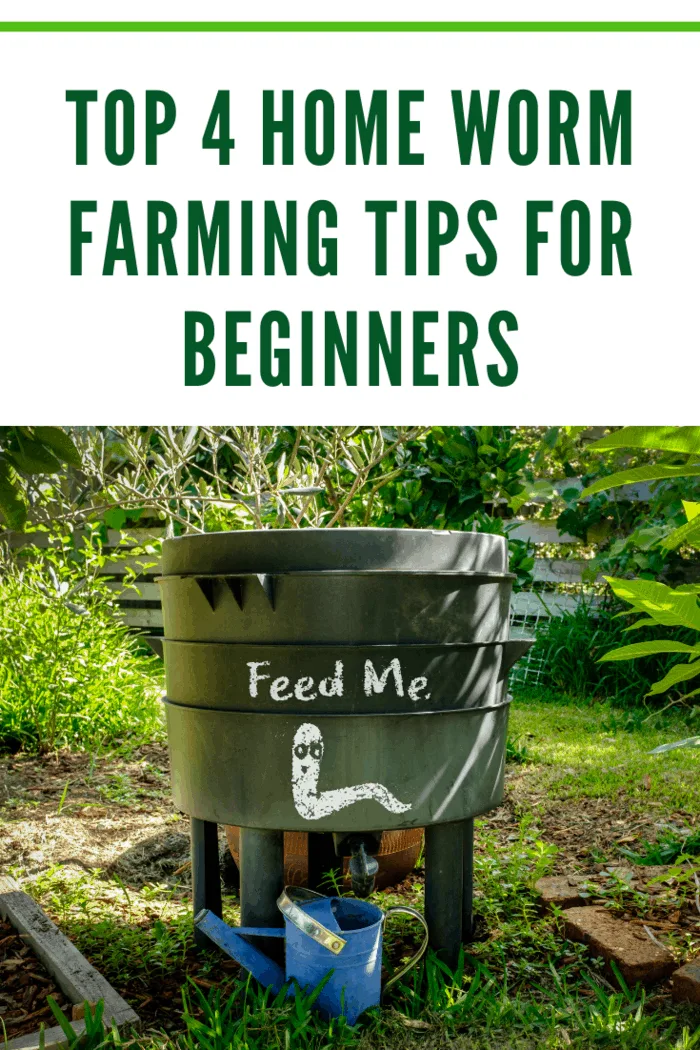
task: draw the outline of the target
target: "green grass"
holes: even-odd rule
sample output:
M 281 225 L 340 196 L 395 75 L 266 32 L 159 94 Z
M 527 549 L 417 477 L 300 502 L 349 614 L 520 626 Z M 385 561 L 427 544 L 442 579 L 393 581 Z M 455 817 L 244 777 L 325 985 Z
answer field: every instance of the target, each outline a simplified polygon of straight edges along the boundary
M 633 863 L 640 866 L 655 865 L 667 865 L 675 863 L 681 855 L 700 856 L 700 829 L 696 829 L 683 836 L 671 830 L 659 836 L 655 842 L 644 841 L 638 849 L 621 849 L 621 854 Z
M 573 1047 L 582 1050 L 692 1050 L 700 1045 L 700 1033 L 646 1005 L 645 993 L 625 988 L 619 992 L 609 992 L 592 979 L 587 982 L 586 997 L 555 973 L 551 990 L 530 998 L 499 984 L 483 969 L 466 977 L 462 963 L 453 975 L 431 956 L 415 975 L 412 986 L 406 986 L 384 1008 L 368 1011 L 353 1028 L 342 1019 L 324 1020 L 313 1009 L 315 993 L 306 994 L 297 989 L 291 998 L 284 988 L 276 997 L 248 978 L 236 980 L 229 988 L 204 993 L 194 985 L 183 989 L 183 1032 L 168 1041 L 155 1034 L 135 1041 L 104 1029 L 88 1008 L 88 1038 L 80 1044 L 87 1050 L 113 1046 L 171 1047 L 175 1050 L 260 1050 L 269 1048 L 319 1050 L 342 1047 L 360 1050 L 403 1050 L 410 1047 L 452 1047 L 456 1050 L 482 1050 Z M 67 1020 L 57 1013 L 59 1022 Z
M 649 755 L 650 751 L 660 744 L 688 736 L 688 717 L 670 712 L 661 714 L 617 709 L 608 703 L 577 703 L 555 695 L 522 691 L 512 709 L 510 732 L 512 737 L 526 743 L 529 760 L 537 766 L 536 777 L 542 788 L 550 798 L 564 800 L 625 797 L 632 811 L 648 811 L 649 803 L 672 812 L 681 810 L 692 817 L 700 814 L 700 749 L 681 749 L 658 755 Z

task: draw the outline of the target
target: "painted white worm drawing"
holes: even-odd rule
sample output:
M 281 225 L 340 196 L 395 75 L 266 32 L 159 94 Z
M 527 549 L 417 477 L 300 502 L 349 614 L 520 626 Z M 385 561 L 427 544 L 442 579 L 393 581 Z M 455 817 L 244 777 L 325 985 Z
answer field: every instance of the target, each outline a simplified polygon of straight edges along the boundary
M 303 723 L 296 732 L 293 743 L 292 762 L 292 789 L 295 808 L 302 817 L 309 820 L 317 820 L 345 808 L 358 801 L 372 799 L 378 801 L 384 808 L 393 813 L 403 813 L 410 809 L 412 805 L 402 803 L 382 784 L 372 782 L 319 792 L 318 782 L 324 749 L 323 737 L 318 727 L 311 723 Z

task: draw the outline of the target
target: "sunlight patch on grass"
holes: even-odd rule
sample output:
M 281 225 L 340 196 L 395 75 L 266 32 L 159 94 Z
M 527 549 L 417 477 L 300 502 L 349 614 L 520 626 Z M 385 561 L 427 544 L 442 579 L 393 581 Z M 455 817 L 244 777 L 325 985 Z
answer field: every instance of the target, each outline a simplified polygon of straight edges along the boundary
M 651 802 L 672 810 L 682 809 L 692 816 L 700 814 L 700 749 L 681 749 L 661 755 L 649 755 L 650 751 L 658 745 L 688 735 L 687 721 L 677 716 L 658 716 L 645 723 L 641 718 L 631 719 L 629 712 L 617 710 L 609 705 L 581 706 L 570 705 L 558 706 L 529 699 L 513 705 L 510 729 L 512 735 L 525 741 L 533 764 L 522 774 L 546 786 L 549 796 L 560 799 L 628 797 L 633 808 L 643 808 Z

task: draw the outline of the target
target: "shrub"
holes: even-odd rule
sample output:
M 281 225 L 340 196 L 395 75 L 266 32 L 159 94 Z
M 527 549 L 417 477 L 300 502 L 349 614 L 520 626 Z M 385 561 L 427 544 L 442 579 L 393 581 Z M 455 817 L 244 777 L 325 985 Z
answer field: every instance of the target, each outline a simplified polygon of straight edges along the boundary
M 135 744 L 161 731 L 158 697 L 159 662 L 141 655 L 139 642 L 116 618 L 112 592 L 100 571 L 105 561 L 97 535 L 89 533 L 78 549 L 66 538 L 51 541 L 48 550 L 27 547 L 18 555 L 5 557 L 0 574 L 0 747 L 11 750 L 26 749 L 44 751 L 63 746 L 92 748 L 111 745 L 127 737 Z
M 598 663 L 605 654 L 629 641 L 629 634 L 625 633 L 629 623 L 629 617 L 619 615 L 622 607 L 616 604 L 597 606 L 582 602 L 574 612 L 554 617 L 539 630 L 533 654 L 541 660 L 547 684 L 577 698 L 586 699 L 599 698 L 612 700 L 624 706 L 640 703 L 656 680 L 682 656 L 652 655 L 631 663 Z M 680 642 L 693 641 L 693 632 L 679 627 L 667 633 Z M 635 640 L 653 639 L 657 633 L 652 627 L 635 632 Z

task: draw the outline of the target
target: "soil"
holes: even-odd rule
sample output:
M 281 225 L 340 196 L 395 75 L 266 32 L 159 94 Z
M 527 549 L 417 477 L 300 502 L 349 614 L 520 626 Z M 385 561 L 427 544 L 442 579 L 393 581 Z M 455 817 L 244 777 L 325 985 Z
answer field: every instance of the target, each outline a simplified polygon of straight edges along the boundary
M 506 771 L 506 797 L 503 806 L 487 817 L 490 826 L 506 828 L 509 822 L 515 823 L 524 809 L 532 812 L 535 818 L 533 826 L 544 841 L 555 845 L 558 851 L 554 861 L 553 874 L 569 874 L 586 873 L 596 870 L 597 860 L 603 857 L 619 864 L 619 849 L 623 846 L 633 847 L 644 840 L 655 841 L 660 827 L 667 828 L 674 824 L 681 828 L 695 823 L 685 811 L 669 812 L 662 809 L 662 804 L 651 800 L 647 804 L 648 813 L 644 816 L 630 810 L 629 802 L 622 790 L 618 798 L 585 798 L 562 801 L 548 797 L 545 790 L 538 786 L 537 777 L 529 767 L 515 767 Z
M 34 874 L 57 865 L 117 875 L 131 885 L 166 881 L 189 859 L 189 837 L 187 823 L 174 812 L 170 797 L 167 748 L 157 746 L 143 748 L 127 759 L 96 759 L 85 754 L 65 752 L 43 757 L 17 755 L 0 761 L 0 819 L 7 823 L 0 823 L 0 872 L 6 872 L 15 865 L 28 874 Z
M 96 759 L 81 753 L 62 752 L 46 756 L 0 756 L 0 874 L 10 874 L 18 868 L 23 876 L 34 876 L 59 865 L 75 871 L 88 871 L 112 880 L 116 875 L 128 889 L 161 883 L 172 887 L 176 897 L 190 897 L 188 821 L 174 811 L 171 801 L 166 747 L 148 746 L 127 758 Z M 110 974 L 104 974 L 149 1027 L 173 1030 L 181 1028 L 181 987 L 188 976 L 201 981 L 203 990 L 213 983 L 199 974 L 210 967 L 193 950 L 183 959 L 180 967 L 164 974 L 161 970 L 146 986 L 143 980 L 120 982 Z M 32 1020 L 27 1031 L 36 1031 L 41 1021 L 52 1024 L 50 1013 Z M 91 957 L 90 949 L 82 949 L 87 959 L 99 968 L 99 960 Z M 218 968 L 237 972 L 237 965 L 224 963 Z M 60 917 L 45 903 L 46 911 L 60 924 Z M 23 969 L 35 971 L 28 957 Z
M 49 1027 L 56 1023 L 47 1000 L 50 995 L 67 1016 L 71 1017 L 71 1006 L 62 992 L 22 938 L 9 924 L 0 920 L 0 1023 L 0 1029 L 4 1029 L 3 1036 L 6 1040 L 36 1032 L 42 1023 Z

